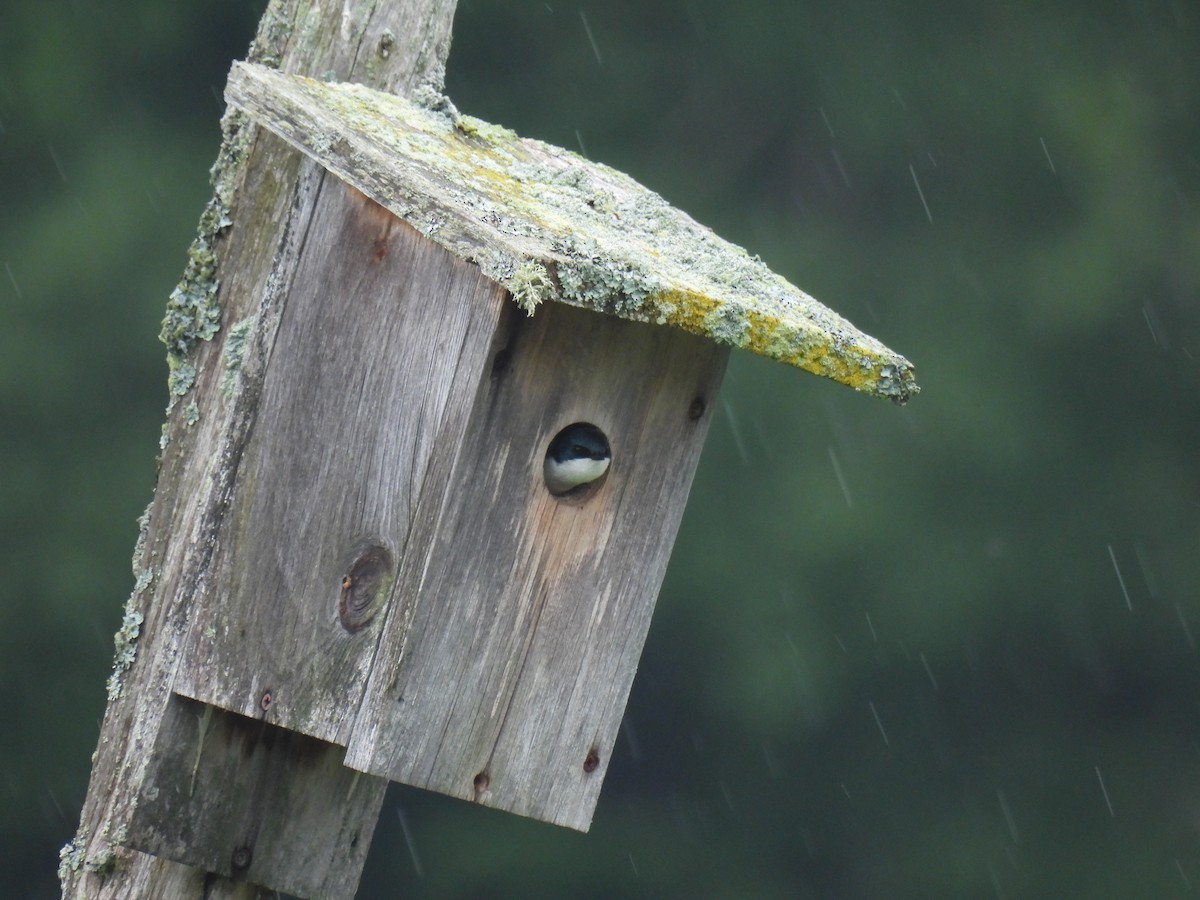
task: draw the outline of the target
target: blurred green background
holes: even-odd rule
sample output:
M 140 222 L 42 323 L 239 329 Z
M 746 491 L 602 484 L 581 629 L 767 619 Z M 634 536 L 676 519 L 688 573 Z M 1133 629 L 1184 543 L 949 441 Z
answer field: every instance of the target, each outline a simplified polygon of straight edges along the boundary
M 1188 2 L 726 3 L 710 0 L 586 3 L 461 0 L 447 86 L 459 109 L 587 154 L 630 173 L 914 361 L 925 392 L 903 410 L 745 353 L 735 353 L 591 833 L 585 836 L 410 789 L 393 788 L 376 835 L 360 897 L 1188 897 L 1200 891 L 1200 35 L 1200 9 Z M 11 0 L 0 6 L 0 644 L 0 897 L 57 897 L 57 849 L 73 835 L 87 780 L 139 514 L 150 499 L 167 376 L 158 325 L 208 193 L 225 70 L 247 48 L 263 3 L 132 0 L 118 6 Z

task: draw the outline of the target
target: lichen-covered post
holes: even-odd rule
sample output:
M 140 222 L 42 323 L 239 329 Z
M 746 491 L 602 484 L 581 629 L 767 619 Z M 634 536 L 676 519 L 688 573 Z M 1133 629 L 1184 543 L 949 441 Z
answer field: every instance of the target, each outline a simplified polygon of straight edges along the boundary
M 114 898 L 141 897 L 203 898 L 270 896 L 259 883 L 304 895 L 352 896 L 385 782 L 341 769 L 341 750 L 290 738 L 260 721 L 246 723 L 178 697 L 171 690 L 193 593 L 206 581 L 213 537 L 228 509 L 226 496 L 259 402 L 258 386 L 270 363 L 267 352 L 294 274 L 298 237 L 310 228 L 314 197 L 325 174 L 232 109 L 223 120 L 221 149 L 212 171 L 214 195 L 204 212 L 179 287 L 170 298 L 161 336 L 168 347 L 170 397 L 154 500 L 142 518 L 134 562 L 134 587 L 119 630 L 108 703 L 78 831 L 60 855 L 63 897 Z M 270 0 L 248 58 L 287 72 L 317 72 L 407 94 L 440 91 L 454 8 L 454 0 L 407 0 L 383 4 L 354 1 L 317 7 L 294 0 Z M 181 814 L 186 803 L 208 812 L 207 822 L 175 859 L 130 849 L 140 795 L 169 760 L 152 756 L 155 748 L 175 748 L 180 806 L 155 837 L 160 844 L 179 843 L 200 820 Z M 232 770 L 221 765 L 235 758 L 251 761 Z

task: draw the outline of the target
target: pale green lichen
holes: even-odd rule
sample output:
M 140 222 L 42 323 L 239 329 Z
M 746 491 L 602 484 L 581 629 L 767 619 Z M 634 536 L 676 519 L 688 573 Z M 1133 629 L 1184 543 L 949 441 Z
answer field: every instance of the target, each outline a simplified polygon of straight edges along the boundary
M 172 407 L 176 399 L 187 394 L 194 384 L 197 373 L 196 369 L 192 362 L 186 357 L 173 354 L 168 355 L 168 384 Z
M 193 387 L 197 373 L 191 357 L 198 343 L 212 339 L 219 329 L 221 312 L 217 299 L 218 283 L 216 277 L 217 261 L 208 237 L 203 233 L 194 240 L 188 254 L 188 259 L 183 278 L 170 295 L 159 338 L 167 346 L 169 402 L 168 410 Z M 226 218 L 214 212 L 215 197 L 202 216 L 202 227 L 223 227 Z
M 227 398 L 233 395 L 237 383 L 257 320 L 257 315 L 251 315 L 241 320 L 230 327 L 224 350 L 224 367 L 220 382 L 221 394 Z
M 648 299 L 661 285 L 657 278 L 624 259 L 614 258 L 593 241 L 571 235 L 554 242 L 552 246 L 555 253 L 564 257 L 556 268 L 563 295 L 566 302 L 628 317 L 636 316 Z
M 139 594 L 149 587 L 152 583 L 155 577 L 153 568 L 146 568 L 138 572 L 135 579 L 134 594 Z
M 59 856 L 58 877 L 65 897 L 71 877 L 81 871 L 104 878 L 112 874 L 121 864 L 125 853 L 119 848 L 126 836 L 126 828 L 119 828 L 113 840 L 102 840 L 97 848 L 89 855 L 87 849 L 89 832 L 85 826 L 81 826 L 76 836 L 60 849 Z M 108 838 L 108 829 L 107 824 L 100 833 L 101 838 Z
M 472 116 L 459 114 L 455 111 L 453 118 L 453 123 L 456 129 L 465 136 L 475 138 L 483 143 L 512 141 L 519 139 L 515 132 L 500 125 L 490 123 Z M 446 99 L 446 105 L 452 107 Z
M 77 835 L 60 849 L 59 856 L 58 877 L 65 893 L 67 883 L 73 874 L 78 872 L 85 862 L 86 856 L 86 845 L 88 837 L 88 832 L 86 828 L 81 826 Z
M 222 120 L 223 141 L 209 176 L 214 192 L 201 214 L 196 237 L 188 251 L 188 258 L 182 278 L 170 295 L 160 333 L 160 339 L 167 346 L 169 399 L 168 411 L 193 388 L 198 373 L 192 357 L 198 345 L 213 339 L 221 327 L 221 310 L 218 300 L 219 280 L 217 276 L 219 263 L 214 247 L 215 240 L 231 225 L 230 210 L 239 175 L 255 131 L 244 115 L 232 110 Z M 199 413 L 188 416 L 192 425 Z
M 110 701 L 117 699 L 122 692 L 124 676 L 135 660 L 137 652 L 137 643 L 145 617 L 138 607 L 144 593 L 150 588 L 156 576 L 153 568 L 143 568 L 136 571 L 135 585 L 125 607 L 121 628 L 117 631 L 114 637 L 115 650 L 112 671 L 107 683 L 107 696 Z
M 119 697 L 123 689 L 124 676 L 135 660 L 137 651 L 136 645 L 144 619 L 144 614 L 132 607 L 136 593 L 127 605 L 122 624 L 115 636 L 114 642 L 116 646 L 112 671 L 107 683 L 107 698 L 111 702 Z
M 518 267 L 507 283 L 516 303 L 528 316 L 532 316 L 539 305 L 546 300 L 555 296 L 554 284 L 545 266 L 539 262 L 530 260 Z
M 751 327 L 744 310 L 730 305 L 722 305 L 711 310 L 704 317 L 704 330 L 712 336 L 717 342 L 737 347 L 745 346 Z
M 195 370 L 187 361 L 198 342 L 211 340 L 220 328 L 220 309 L 216 300 L 218 285 L 216 278 L 217 262 L 207 236 L 201 235 L 196 238 L 188 252 L 188 260 L 182 280 L 170 295 L 159 339 L 166 345 L 172 375 L 190 370 L 190 374 L 178 376 L 170 391 L 173 397 L 181 396 L 189 390 L 195 375 Z
M 202 217 L 201 233 L 213 236 L 230 224 L 229 213 L 245 162 L 255 137 L 256 130 L 246 116 L 240 110 L 228 110 L 221 120 L 222 140 L 216 160 L 210 170 L 210 181 L 213 186 L 215 203 L 210 205 L 213 216 L 209 221 Z
M 114 872 L 119 861 L 118 854 L 112 844 L 106 843 L 85 860 L 84 867 L 87 872 L 102 877 L 106 877 Z
M 319 133 L 312 136 L 313 144 L 316 152 L 324 153 L 329 152 L 336 140 L 336 134 Z

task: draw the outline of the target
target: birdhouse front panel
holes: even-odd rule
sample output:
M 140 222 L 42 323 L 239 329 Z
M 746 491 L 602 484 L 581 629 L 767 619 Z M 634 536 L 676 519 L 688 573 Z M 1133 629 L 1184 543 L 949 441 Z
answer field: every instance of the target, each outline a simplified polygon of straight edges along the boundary
M 587 829 L 608 764 L 729 351 L 695 336 L 550 303 L 530 319 L 513 306 L 504 314 L 510 329 L 480 389 L 464 441 L 450 467 L 443 504 L 435 505 L 437 477 L 432 469 L 426 480 L 431 505 L 418 511 L 409 546 L 429 546 L 422 557 L 409 552 L 400 570 L 395 602 L 347 753 L 347 766 L 575 828 Z M 547 456 L 560 433 L 579 434 L 579 447 L 564 452 L 586 458 L 595 455 L 584 425 L 605 437 L 611 457 L 600 478 L 557 495 L 548 480 Z

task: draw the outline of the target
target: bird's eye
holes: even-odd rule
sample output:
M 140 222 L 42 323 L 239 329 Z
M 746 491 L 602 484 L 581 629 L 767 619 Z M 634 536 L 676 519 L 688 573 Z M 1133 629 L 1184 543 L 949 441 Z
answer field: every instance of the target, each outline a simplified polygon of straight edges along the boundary
M 575 455 L 582 457 L 585 456 L 591 456 L 591 450 L 587 447 L 581 444 L 575 444 L 572 449 Z

